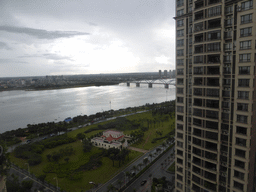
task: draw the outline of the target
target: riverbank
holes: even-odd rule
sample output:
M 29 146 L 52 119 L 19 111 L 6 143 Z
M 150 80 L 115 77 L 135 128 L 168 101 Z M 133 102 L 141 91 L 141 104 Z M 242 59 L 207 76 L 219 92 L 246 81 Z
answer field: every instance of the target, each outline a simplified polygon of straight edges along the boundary
M 50 90 L 63 89 L 76 88 L 85 87 L 98 86 L 102 86 L 117 85 L 122 82 L 94 82 L 96 83 L 82 84 L 69 85 L 51 86 L 41 86 L 33 87 L 35 86 L 25 87 L 18 87 L 6 88 L 0 89 L 0 93 L 2 91 L 11 91 L 16 90 L 33 91 Z

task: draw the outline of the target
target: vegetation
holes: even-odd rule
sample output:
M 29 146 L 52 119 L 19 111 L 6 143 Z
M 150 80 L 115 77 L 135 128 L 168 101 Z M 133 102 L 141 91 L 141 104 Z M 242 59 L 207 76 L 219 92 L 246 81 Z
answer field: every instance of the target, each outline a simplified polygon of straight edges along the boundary
M 173 164 L 168 168 L 168 171 L 173 172 L 175 172 L 175 162 L 171 163 Z
M 12 161 L 21 168 L 26 168 L 25 164 L 29 163 L 31 173 L 36 175 L 40 180 L 50 182 L 55 184 L 53 178 L 57 176 L 59 182 L 59 186 L 67 191 L 78 191 L 91 188 L 89 181 L 96 183 L 103 183 L 110 179 L 112 175 L 119 171 L 132 160 L 138 157 L 141 153 L 125 149 L 121 150 L 112 148 L 107 150 L 94 147 L 89 140 L 93 137 L 101 136 L 103 131 L 107 129 L 115 129 L 123 132 L 128 135 L 132 136 L 130 143 L 133 146 L 144 149 L 149 149 L 160 144 L 166 139 L 172 140 L 174 129 L 174 101 L 160 104 L 146 105 L 140 108 L 131 108 L 126 110 L 129 112 L 145 109 L 151 111 L 130 116 L 117 118 L 113 120 L 80 128 L 74 131 L 65 134 L 61 136 L 52 137 L 36 143 L 22 145 L 16 148 L 10 156 Z M 98 113 L 92 116 L 76 116 L 71 124 L 62 123 L 67 127 L 77 125 L 81 123 L 89 122 L 93 123 L 96 118 L 103 118 L 119 114 L 111 110 L 110 112 Z M 33 124 L 28 132 L 34 134 L 43 130 L 43 128 L 38 129 Z M 153 157 L 149 156 L 150 159 L 145 160 L 144 164 L 148 166 L 151 162 Z M 142 164 L 133 168 L 134 172 L 141 169 Z M 20 134 L 28 134 L 21 129 Z M 55 128 L 57 131 L 61 129 L 62 125 L 60 125 L 59 129 Z M 46 125 L 51 127 L 51 123 Z M 120 115 L 123 111 L 119 110 Z

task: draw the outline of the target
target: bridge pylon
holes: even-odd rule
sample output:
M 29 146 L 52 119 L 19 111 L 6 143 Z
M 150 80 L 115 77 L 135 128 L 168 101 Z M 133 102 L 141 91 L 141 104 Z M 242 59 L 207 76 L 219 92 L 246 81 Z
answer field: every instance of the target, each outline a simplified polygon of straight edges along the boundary
M 152 88 L 153 86 L 153 84 L 152 83 L 148 83 L 148 88 Z

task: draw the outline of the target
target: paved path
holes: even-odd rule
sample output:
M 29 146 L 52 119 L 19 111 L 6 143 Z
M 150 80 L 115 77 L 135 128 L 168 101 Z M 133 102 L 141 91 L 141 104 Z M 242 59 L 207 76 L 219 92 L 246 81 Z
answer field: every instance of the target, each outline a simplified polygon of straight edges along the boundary
M 141 152 L 145 154 L 149 152 L 150 151 L 142 149 L 129 146 L 128 149 L 131 150 Z

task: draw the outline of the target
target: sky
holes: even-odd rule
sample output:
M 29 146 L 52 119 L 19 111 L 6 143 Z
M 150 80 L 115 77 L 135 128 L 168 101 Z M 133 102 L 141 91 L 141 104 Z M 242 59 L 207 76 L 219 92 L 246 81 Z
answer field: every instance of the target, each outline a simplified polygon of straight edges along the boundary
M 171 70 L 175 69 L 175 23 L 173 18 L 175 15 L 175 0 L 42 0 L 0 0 L 0 77 L 31 76 L 84 74 L 113 73 L 148 72 L 158 72 L 158 70 Z

